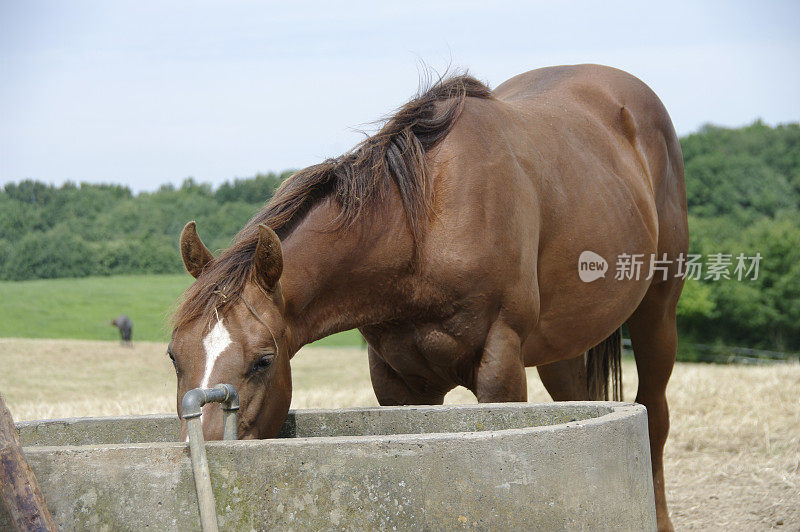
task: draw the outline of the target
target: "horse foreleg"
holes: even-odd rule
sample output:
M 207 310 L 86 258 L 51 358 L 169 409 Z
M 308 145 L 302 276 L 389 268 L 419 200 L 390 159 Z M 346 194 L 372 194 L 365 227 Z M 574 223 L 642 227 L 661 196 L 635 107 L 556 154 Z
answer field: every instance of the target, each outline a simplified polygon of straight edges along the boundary
M 484 346 L 482 356 L 475 369 L 472 390 L 479 402 L 504 402 L 527 401 L 527 380 L 524 363 L 521 353 L 521 344 L 519 335 L 499 319 L 491 327 Z
M 673 530 L 668 513 L 665 492 L 663 469 L 663 451 L 669 429 L 669 415 L 666 394 L 666 387 L 673 368 L 677 346 L 677 335 L 675 310 L 681 284 L 676 282 L 668 282 L 652 286 L 635 312 L 627 322 L 635 357 L 639 381 L 636 402 L 647 406 L 652 466 L 657 517 L 659 530 Z

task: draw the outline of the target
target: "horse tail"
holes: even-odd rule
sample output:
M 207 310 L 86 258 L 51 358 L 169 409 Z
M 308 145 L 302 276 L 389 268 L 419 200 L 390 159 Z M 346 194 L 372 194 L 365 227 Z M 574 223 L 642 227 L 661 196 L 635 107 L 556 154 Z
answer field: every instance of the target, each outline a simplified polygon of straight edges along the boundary
M 612 401 L 622 401 L 621 360 L 621 329 L 619 328 L 607 338 L 586 352 L 586 373 L 590 399 L 596 401 L 609 399 L 609 377 L 611 381 L 612 393 Z

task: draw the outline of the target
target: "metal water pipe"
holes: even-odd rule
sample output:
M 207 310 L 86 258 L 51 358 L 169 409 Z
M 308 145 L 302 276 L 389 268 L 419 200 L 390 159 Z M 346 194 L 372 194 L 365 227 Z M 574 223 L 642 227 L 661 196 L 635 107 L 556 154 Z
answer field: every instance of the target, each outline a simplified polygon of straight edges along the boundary
M 182 418 L 186 421 L 191 460 L 200 514 L 202 532 L 218 532 L 218 527 L 214 495 L 211 486 L 209 468 L 205 450 L 201 418 L 201 410 L 205 404 L 215 402 L 220 403 L 223 411 L 223 440 L 236 440 L 238 428 L 237 413 L 239 409 L 239 395 L 231 384 L 219 384 L 211 388 L 196 388 L 188 391 L 182 398 Z

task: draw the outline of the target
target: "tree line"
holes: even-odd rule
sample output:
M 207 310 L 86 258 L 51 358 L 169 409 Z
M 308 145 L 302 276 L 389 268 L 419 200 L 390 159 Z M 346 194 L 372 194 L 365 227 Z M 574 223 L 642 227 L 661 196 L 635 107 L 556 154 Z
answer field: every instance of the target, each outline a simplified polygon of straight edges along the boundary
M 139 273 L 170 273 L 184 271 L 177 249 L 177 237 L 186 221 L 196 219 L 204 239 L 212 250 L 227 247 L 231 238 L 272 195 L 290 172 L 279 173 L 260 174 L 248 179 L 237 179 L 225 183 L 215 190 L 209 185 L 186 179 L 178 189 L 169 183 L 154 191 L 134 195 L 126 186 L 67 183 L 59 187 L 29 180 L 7 184 L 0 193 L 0 279 L 11 280 Z
M 684 154 L 690 235 L 690 252 L 706 257 L 717 253 L 730 254 L 733 259 L 740 254 L 761 257 L 757 280 L 707 279 L 686 282 L 679 306 L 679 324 L 683 338 L 704 343 L 718 343 L 796 352 L 800 349 L 800 125 L 795 123 L 771 127 L 759 121 L 745 127 L 736 129 L 707 126 L 680 140 Z
M 794 123 L 772 127 L 758 121 L 748 126 L 734 129 L 708 125 L 680 140 L 684 154 L 691 243 L 690 253 L 702 256 L 705 261 L 713 254 L 731 255 L 761 256 L 757 279 L 704 278 L 687 280 L 678 311 L 682 339 L 704 343 L 718 343 L 779 350 L 800 350 L 800 125 Z M 15 280 L 137 273 L 167 273 L 184 271 L 177 249 L 177 236 L 187 220 L 195 219 L 204 240 L 212 250 L 225 248 L 234 234 L 269 200 L 279 185 L 291 172 L 282 172 L 229 181 L 216 188 L 189 178 L 179 188 L 167 184 L 154 191 L 134 195 L 126 186 L 66 183 L 58 187 L 31 180 L 6 184 L 0 192 L 0 280 Z

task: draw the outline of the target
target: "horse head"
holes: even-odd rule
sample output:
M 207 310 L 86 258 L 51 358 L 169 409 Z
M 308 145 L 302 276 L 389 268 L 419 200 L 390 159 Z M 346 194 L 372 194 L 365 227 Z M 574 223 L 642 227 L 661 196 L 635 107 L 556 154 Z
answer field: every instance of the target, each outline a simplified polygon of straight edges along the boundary
M 176 314 L 175 325 L 168 350 L 177 375 L 177 409 L 181 416 L 181 399 L 186 392 L 194 388 L 209 388 L 220 383 L 232 384 L 240 395 L 238 438 L 267 438 L 277 435 L 287 414 L 291 399 L 291 377 L 286 325 L 283 317 L 284 303 L 280 281 L 283 265 L 280 241 L 276 234 L 265 225 L 257 225 L 253 241 L 255 245 L 246 268 L 233 268 L 241 277 L 234 290 L 219 274 L 223 265 L 219 265 L 198 236 L 194 222 L 190 222 L 183 230 L 180 240 L 181 253 L 186 270 L 195 278 Z M 206 439 L 222 439 L 222 413 L 214 405 L 205 405 L 202 412 L 203 430 Z M 186 438 L 186 425 L 183 421 L 180 438 Z

